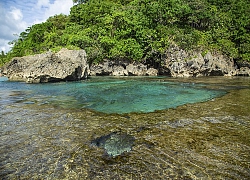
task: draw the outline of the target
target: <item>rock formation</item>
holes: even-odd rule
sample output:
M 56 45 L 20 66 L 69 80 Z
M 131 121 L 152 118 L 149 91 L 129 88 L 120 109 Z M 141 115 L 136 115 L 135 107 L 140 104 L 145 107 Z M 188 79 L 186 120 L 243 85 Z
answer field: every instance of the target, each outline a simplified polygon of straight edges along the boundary
M 10 79 L 8 80 L 19 81 L 24 81 L 28 83 L 36 83 L 66 81 L 80 80 L 87 78 L 88 73 L 89 69 L 87 62 L 86 54 L 84 50 L 68 50 L 64 48 L 57 53 L 48 52 L 31 56 L 19 57 L 14 58 L 2 68 L 2 73 Z
M 250 76 L 250 64 L 246 62 L 244 63 L 235 63 L 233 59 L 219 53 L 212 53 L 208 51 L 206 53 L 199 51 L 186 51 L 182 49 L 175 45 L 172 45 L 166 52 L 163 56 L 162 62 L 163 63 L 154 68 L 150 64 L 135 63 L 131 63 L 124 61 L 110 61 L 106 60 L 103 62 L 96 65 L 90 66 L 91 76 L 99 75 L 122 76 L 150 76 L 165 75 L 173 77 L 188 77 L 211 76 Z
M 240 76 L 250 76 L 250 63 L 246 62 L 237 62 L 236 64 L 238 69 L 237 70 L 237 75 Z
M 93 76 L 109 75 L 112 76 L 156 76 L 158 75 L 158 71 L 157 69 L 149 68 L 149 69 L 146 67 L 148 66 L 141 63 L 136 62 L 132 63 L 130 63 L 126 61 L 113 61 L 105 60 L 105 61 L 96 65 L 92 65 L 90 68 L 90 75 Z
M 229 57 L 219 54 L 212 54 L 212 53 L 208 51 L 202 56 L 202 52 L 188 52 L 181 49 L 177 46 L 171 46 L 166 53 L 166 59 L 165 57 L 164 63 L 161 69 L 162 74 L 171 75 L 169 76 L 176 77 L 188 77 L 211 76 L 233 76 L 238 75 L 237 67 L 234 62 L 232 58 L 227 58 Z
M 175 45 L 170 47 L 162 57 L 161 64 L 158 64 L 156 68 L 149 64 L 144 64 L 137 62 L 132 62 L 121 60 L 114 61 L 106 60 L 100 63 L 89 66 L 87 60 L 85 50 L 71 50 L 63 49 L 57 53 L 50 52 L 29 56 L 13 58 L 10 62 L 3 66 L 1 71 L 2 75 L 7 76 L 9 80 L 18 81 L 24 81 L 28 83 L 53 82 L 62 81 L 69 81 L 85 79 L 88 75 L 93 76 L 150 76 L 165 75 L 173 77 L 188 77 L 211 76 L 250 76 L 250 63 L 246 62 L 239 62 L 235 63 L 233 59 L 218 53 L 205 52 L 193 51 L 186 51 L 179 48 L 179 47 Z

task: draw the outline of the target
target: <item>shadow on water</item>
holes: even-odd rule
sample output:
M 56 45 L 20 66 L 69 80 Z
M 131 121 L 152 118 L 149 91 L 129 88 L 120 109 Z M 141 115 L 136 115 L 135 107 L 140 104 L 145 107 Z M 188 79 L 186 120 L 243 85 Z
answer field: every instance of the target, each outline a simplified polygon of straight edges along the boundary
M 7 179 L 248 179 L 250 175 L 249 167 L 250 159 L 250 113 L 250 78 L 196 78 L 194 79 L 166 79 L 169 81 L 186 83 L 202 83 L 202 85 L 212 89 L 226 90 L 228 93 L 221 97 L 210 99 L 209 101 L 184 105 L 148 113 L 142 113 L 108 114 L 86 109 L 67 109 L 49 104 L 40 105 L 36 103 L 32 104 L 14 103 L 1 104 L 0 119 L 0 179 Z M 106 148 L 118 147 L 120 144 L 122 150 L 115 154 L 109 153 Z M 163 77 L 160 81 L 166 81 Z

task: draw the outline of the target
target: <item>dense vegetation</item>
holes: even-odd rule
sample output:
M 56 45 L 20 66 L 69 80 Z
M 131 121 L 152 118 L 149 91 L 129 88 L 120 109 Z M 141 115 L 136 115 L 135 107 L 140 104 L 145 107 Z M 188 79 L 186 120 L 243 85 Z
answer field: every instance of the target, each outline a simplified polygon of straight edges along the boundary
M 26 31 L 21 33 L 18 39 L 10 43 L 14 46 L 6 56 L 2 54 L 0 63 L 7 61 L 12 57 L 40 53 L 49 50 L 57 51 L 64 47 L 71 49 L 86 49 L 90 62 L 98 62 L 105 58 L 112 59 L 124 59 L 134 61 L 160 62 L 162 56 L 170 44 L 176 44 L 185 49 L 200 49 L 204 51 L 211 50 L 220 51 L 232 57 L 236 60 L 245 60 L 250 61 L 250 5 L 249 0 L 147 0 L 73 0 L 77 4 L 72 7 L 69 16 L 63 15 L 58 15 L 51 17 L 45 22 L 40 24 L 36 24 L 26 29 Z

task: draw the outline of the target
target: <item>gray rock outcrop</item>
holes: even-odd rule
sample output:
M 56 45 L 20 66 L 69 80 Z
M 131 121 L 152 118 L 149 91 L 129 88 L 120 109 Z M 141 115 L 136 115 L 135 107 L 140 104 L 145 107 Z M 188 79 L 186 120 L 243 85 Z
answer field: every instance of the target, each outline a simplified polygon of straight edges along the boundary
M 65 81 L 71 81 L 84 79 L 88 77 L 88 75 L 95 76 L 150 76 L 165 75 L 173 77 L 188 77 L 211 76 L 250 76 L 250 63 L 246 62 L 239 62 L 235 63 L 233 59 L 221 54 L 217 53 L 194 51 L 187 51 L 183 50 L 175 45 L 170 47 L 162 57 L 161 64 L 156 67 L 151 64 L 145 64 L 137 62 L 131 62 L 123 60 L 112 61 L 106 60 L 98 64 L 94 64 L 89 67 L 86 56 L 86 52 L 83 50 L 71 50 L 63 49 L 57 53 L 48 52 L 31 56 L 19 57 L 14 58 L 0 69 L 3 76 L 7 76 L 11 81 L 24 81 L 28 83 L 52 82 Z
M 106 60 L 103 62 L 96 65 L 91 66 L 90 69 L 91 73 L 89 74 L 93 76 L 99 75 L 120 76 L 150 76 L 165 75 L 173 77 L 188 77 L 211 76 L 250 76 L 250 65 L 248 62 L 240 63 L 235 63 L 233 59 L 229 57 L 219 53 L 204 52 L 198 51 L 187 51 L 180 48 L 176 45 L 172 45 L 166 52 L 162 57 L 161 64 L 154 68 L 149 64 L 135 63 L 131 63 L 124 61 L 112 61 Z
M 250 76 L 250 63 L 246 62 L 237 62 L 236 64 L 238 68 L 236 73 L 237 73 L 238 76 Z
M 166 54 L 166 58 L 162 67 L 161 72 L 162 72 L 173 77 L 188 77 L 211 76 L 232 76 L 239 75 L 237 68 L 232 58 L 227 58 L 229 57 L 219 54 L 213 54 L 210 52 L 205 53 L 203 57 L 201 52 L 188 52 L 181 49 L 177 46 L 173 46 L 171 47 L 170 47 Z
M 86 53 L 84 50 L 70 50 L 63 48 L 58 53 L 48 52 L 31 56 L 19 57 L 14 58 L 2 68 L 3 75 L 7 76 L 9 80 L 16 81 L 24 81 L 28 83 L 38 83 L 49 82 L 68 81 L 79 80 L 87 78 L 89 71 L 89 66 L 87 62 Z
M 156 76 L 158 75 L 158 71 L 157 69 L 149 68 L 149 69 L 146 67 L 148 66 L 141 63 L 130 63 L 126 61 L 113 61 L 105 60 L 105 61 L 96 65 L 92 65 L 90 68 L 90 75 L 93 76 L 100 76 L 104 75 L 115 76 Z

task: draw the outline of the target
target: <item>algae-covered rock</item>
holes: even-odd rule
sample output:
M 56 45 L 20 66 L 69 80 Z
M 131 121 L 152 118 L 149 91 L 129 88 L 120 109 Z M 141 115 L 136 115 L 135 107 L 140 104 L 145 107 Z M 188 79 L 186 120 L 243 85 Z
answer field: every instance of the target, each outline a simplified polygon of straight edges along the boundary
M 135 138 L 132 136 L 125 133 L 116 132 L 112 132 L 112 133 L 97 138 L 92 141 L 91 144 L 101 148 L 105 149 L 105 152 L 110 156 L 117 156 L 123 154 L 124 152 L 128 152 L 132 150 L 132 147 L 134 143 Z

